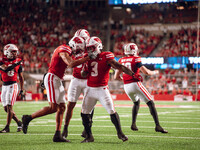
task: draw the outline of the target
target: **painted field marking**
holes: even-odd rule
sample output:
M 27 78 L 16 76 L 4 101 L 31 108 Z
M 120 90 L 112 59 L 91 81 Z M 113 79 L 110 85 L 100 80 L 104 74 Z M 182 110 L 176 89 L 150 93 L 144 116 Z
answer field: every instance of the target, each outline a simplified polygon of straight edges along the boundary
M 195 140 L 199 140 L 200 138 L 200 137 L 184 137 L 168 136 L 156 136 L 140 135 L 126 135 L 129 137 L 133 137 L 138 138 L 136 137 L 151 138 L 163 138 L 178 139 L 182 139 Z M 19 134 L 7 133 L 4 133 L 0 134 L 0 136 L 10 135 L 13 136 L 13 135 L 20 136 L 18 135 L 27 136 L 34 136 L 32 135 L 37 136 L 49 136 L 49 135 L 53 136 L 53 134 L 47 134 L 49 133 L 43 134 L 31 134 L 33 133 L 28 134 L 24 135 L 26 134 Z M 106 137 L 111 136 L 115 137 L 118 135 L 104 134 L 94 134 L 94 138 L 96 136 L 104 137 L 102 136 Z M 68 134 L 71 136 L 80 136 L 80 134 Z

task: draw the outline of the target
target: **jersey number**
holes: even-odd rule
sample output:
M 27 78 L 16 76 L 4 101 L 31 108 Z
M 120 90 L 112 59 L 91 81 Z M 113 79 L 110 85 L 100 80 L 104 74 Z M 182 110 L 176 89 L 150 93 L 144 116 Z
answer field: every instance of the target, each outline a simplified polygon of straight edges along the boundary
M 131 70 L 132 70 L 131 65 L 131 63 L 129 62 L 125 62 L 127 63 L 122 63 L 122 65 L 123 65 L 130 69 Z
M 7 75 L 11 77 L 14 76 L 14 69 L 9 71 L 8 70 Z M 10 65 L 12 64 L 8 65 L 8 66 L 12 66 Z
M 98 76 L 98 63 L 97 62 L 93 62 L 91 63 L 92 69 L 91 76 Z

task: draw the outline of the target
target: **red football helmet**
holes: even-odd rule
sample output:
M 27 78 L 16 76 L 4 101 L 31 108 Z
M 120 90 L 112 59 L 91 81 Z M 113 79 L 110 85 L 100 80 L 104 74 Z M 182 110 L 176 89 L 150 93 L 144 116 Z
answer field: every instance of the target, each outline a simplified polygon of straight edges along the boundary
M 138 53 L 138 48 L 136 44 L 134 43 L 130 43 L 126 44 L 123 46 L 124 54 L 127 55 L 137 55 Z
M 88 31 L 84 29 L 80 29 L 78 30 L 77 30 L 74 36 L 78 36 L 84 39 L 84 40 L 88 40 L 90 37 L 90 35 Z
M 4 46 L 3 51 L 4 55 L 9 59 L 14 59 L 19 53 L 19 50 L 16 45 L 12 44 L 8 44 Z M 14 55 L 13 52 L 18 52 L 16 53 L 17 55 Z
M 90 56 L 90 54 L 96 57 L 100 52 L 101 54 L 101 49 L 103 49 L 102 41 L 98 38 L 98 37 L 94 36 L 92 37 L 87 41 L 86 46 L 87 51 Z
M 74 36 L 69 42 L 69 46 L 71 47 L 73 53 L 77 54 L 80 53 L 84 52 L 86 48 L 85 44 L 85 40 L 82 38 L 78 36 Z

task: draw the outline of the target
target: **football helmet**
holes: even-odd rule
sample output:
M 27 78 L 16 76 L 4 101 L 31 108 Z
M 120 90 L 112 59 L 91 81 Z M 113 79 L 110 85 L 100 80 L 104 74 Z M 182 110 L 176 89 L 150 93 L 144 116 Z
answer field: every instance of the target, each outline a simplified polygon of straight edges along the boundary
M 138 48 L 136 44 L 134 43 L 130 43 L 126 44 L 123 46 L 124 54 L 127 55 L 137 55 L 138 53 Z
M 84 52 L 86 48 L 85 41 L 84 39 L 78 36 L 74 36 L 69 42 L 69 46 L 71 47 L 73 53 L 75 53 L 75 54 Z
M 8 44 L 4 46 L 3 51 L 4 55 L 9 59 L 12 59 L 16 57 L 16 56 L 14 56 L 12 52 L 15 51 L 16 51 L 18 56 L 19 53 L 19 50 L 16 45 L 12 44 Z
M 96 57 L 100 52 L 101 54 L 101 51 L 103 48 L 102 42 L 98 37 L 94 36 L 92 37 L 87 41 L 86 46 L 87 51 L 89 56 L 94 56 L 96 59 Z
M 84 29 L 80 29 L 76 31 L 74 36 L 79 36 L 85 40 L 88 40 L 90 37 L 90 35 L 88 31 Z

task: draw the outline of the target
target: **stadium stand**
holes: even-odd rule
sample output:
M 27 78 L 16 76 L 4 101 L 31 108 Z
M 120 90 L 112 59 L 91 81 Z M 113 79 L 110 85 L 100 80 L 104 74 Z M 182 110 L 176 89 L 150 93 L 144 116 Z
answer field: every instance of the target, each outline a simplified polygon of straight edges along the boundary
M 163 56 L 167 57 L 182 56 L 197 56 L 197 28 L 188 27 L 173 31 L 163 30 L 155 31 L 142 29 L 141 25 L 145 25 L 149 28 L 160 24 L 166 26 L 174 24 L 175 26 L 185 23 L 192 25 L 197 21 L 197 2 L 189 2 L 186 4 L 165 3 L 161 4 L 135 5 L 127 9 L 127 7 L 116 9 L 108 5 L 106 0 L 88 1 L 69 1 L 62 3 L 65 1 L 52 1 L 48 2 L 44 1 L 28 1 L 22 0 L 10 1 L 2 0 L 0 3 L 0 49 L 2 50 L 4 45 L 10 43 L 17 44 L 22 53 L 20 57 L 22 57 L 24 61 L 24 70 L 27 74 L 27 78 L 30 73 L 41 74 L 46 73 L 50 60 L 52 51 L 60 44 L 67 43 L 77 29 L 84 28 L 88 30 L 91 35 L 99 36 L 103 42 L 105 50 L 110 50 L 118 57 L 123 56 L 122 45 L 128 42 L 135 42 L 138 46 L 140 50 L 140 56 L 146 57 L 151 56 Z M 188 71 L 181 69 L 178 70 L 169 70 L 169 73 L 165 70 L 161 70 L 162 74 L 160 76 L 148 77 L 144 76 L 144 84 L 152 94 L 156 93 L 165 94 L 179 93 L 190 94 L 195 94 L 195 69 L 188 69 Z M 113 93 L 123 93 L 122 84 L 116 81 L 110 81 L 110 88 Z M 39 91 L 35 88 L 36 81 L 27 81 L 28 90 L 35 92 Z M 182 82 L 185 76 L 187 76 L 188 84 L 187 88 L 182 87 Z M 71 70 L 67 70 L 67 74 L 71 74 Z M 4 56 L 3 55 L 2 51 L 0 51 L 0 57 Z

